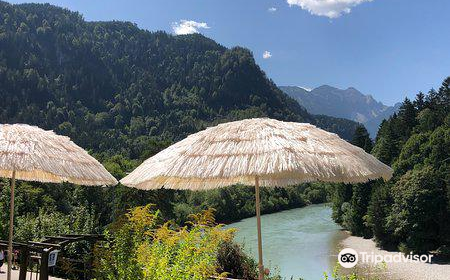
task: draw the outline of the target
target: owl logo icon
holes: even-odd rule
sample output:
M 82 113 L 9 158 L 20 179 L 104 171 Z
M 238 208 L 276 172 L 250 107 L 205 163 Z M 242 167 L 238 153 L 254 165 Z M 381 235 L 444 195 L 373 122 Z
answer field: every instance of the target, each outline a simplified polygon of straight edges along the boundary
M 341 250 L 339 254 L 338 255 L 338 261 L 341 266 L 345 268 L 351 268 L 355 266 L 358 262 L 358 253 L 354 250 L 350 248 L 346 248 L 342 250 Z

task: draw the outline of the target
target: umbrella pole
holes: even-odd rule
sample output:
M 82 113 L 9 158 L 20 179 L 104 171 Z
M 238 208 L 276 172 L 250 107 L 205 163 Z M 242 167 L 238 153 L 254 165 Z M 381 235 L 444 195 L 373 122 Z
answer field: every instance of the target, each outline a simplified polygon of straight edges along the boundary
M 13 170 L 11 182 L 11 186 L 10 215 L 9 230 L 8 251 L 8 265 L 7 276 L 7 280 L 11 280 L 11 271 L 12 267 L 13 251 L 12 243 L 13 237 L 13 232 L 14 212 L 14 200 L 15 184 L 15 180 L 16 172 L 17 171 Z
M 255 176 L 255 187 L 256 205 L 257 226 L 258 246 L 258 252 L 259 260 L 258 264 L 259 272 L 259 280 L 263 280 L 264 278 L 264 273 L 262 245 L 261 225 L 260 208 L 260 193 L 259 180 L 258 176 Z

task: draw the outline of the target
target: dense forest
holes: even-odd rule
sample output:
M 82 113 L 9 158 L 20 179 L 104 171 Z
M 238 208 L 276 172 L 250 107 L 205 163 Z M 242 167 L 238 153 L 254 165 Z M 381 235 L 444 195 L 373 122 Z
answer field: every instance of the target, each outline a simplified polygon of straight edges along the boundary
M 28 4 L 14 5 L 0 1 L 0 123 L 29 123 L 68 136 L 99 159 L 116 178 L 122 178 L 143 160 L 189 134 L 220 122 L 253 117 L 265 116 L 282 120 L 312 122 L 349 140 L 359 124 L 343 119 L 311 115 L 296 102 L 278 89 L 256 64 L 251 51 L 238 47 L 228 49 L 201 35 L 172 36 L 163 32 L 151 32 L 140 29 L 130 22 L 85 22 L 80 14 L 46 4 Z M 18 186 L 16 205 L 16 240 L 38 239 L 45 235 L 66 232 L 80 233 L 97 232 L 131 207 L 154 202 L 161 211 L 163 217 L 183 222 L 190 213 L 209 207 L 217 209 L 217 221 L 228 222 L 254 215 L 254 194 L 251 188 L 240 186 L 207 192 L 193 193 L 164 190 L 145 192 L 118 186 L 110 188 L 89 188 L 70 185 L 54 185 L 26 182 L 21 182 Z M 284 189 L 264 189 L 262 193 L 262 212 L 267 213 L 327 200 L 324 186 L 310 184 Z M 9 201 L 8 181 L 4 180 L 0 184 L 0 238 L 6 238 Z
M 413 101 L 405 99 L 398 113 L 382 122 L 373 149 L 364 134 L 359 132 L 359 136 L 354 139 L 361 146 L 368 143 L 365 149 L 394 169 L 394 177 L 388 182 L 373 181 L 365 184 L 349 185 L 340 184 L 336 187 L 332 196 L 333 204 L 333 216 L 335 220 L 356 235 L 375 238 L 379 245 L 386 248 L 398 249 L 404 252 L 433 252 L 445 257 L 450 257 L 450 195 L 450 97 L 450 76 L 443 83 L 438 91 L 432 90 L 427 94 L 419 93 Z
M 323 124 L 325 129 L 338 130 L 344 138 L 350 139 L 357 123 L 341 120 L 333 124 L 334 117 L 325 122 L 321 116 L 318 120 L 281 91 L 270 81 L 256 64 L 250 50 L 238 47 L 228 49 L 201 35 L 172 36 L 163 32 L 150 33 L 126 22 L 86 22 L 79 14 L 49 5 L 30 4 L 12 5 L 2 2 L 0 6 L 2 17 L 0 28 L 0 75 L 2 106 L 0 122 L 21 122 L 39 125 L 44 128 L 53 129 L 74 139 L 76 143 L 86 148 L 111 154 L 122 154 L 131 158 L 141 158 L 152 139 L 175 141 L 214 123 L 251 117 L 266 116 L 282 120 L 301 121 Z

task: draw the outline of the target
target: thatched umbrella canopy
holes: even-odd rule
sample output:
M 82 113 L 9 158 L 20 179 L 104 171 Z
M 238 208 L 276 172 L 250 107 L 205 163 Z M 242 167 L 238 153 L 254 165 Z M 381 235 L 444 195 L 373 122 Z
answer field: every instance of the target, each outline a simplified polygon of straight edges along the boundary
M 11 268 L 14 204 L 14 197 L 15 179 L 19 180 L 34 181 L 56 183 L 68 182 L 80 185 L 116 185 L 117 181 L 96 159 L 91 156 L 84 150 L 72 142 L 68 137 L 56 135 L 54 132 L 43 130 L 37 127 L 23 124 L 0 124 L 0 177 L 8 178 L 12 179 L 11 186 L 10 225 L 9 229 L 8 280 L 11 278 Z
M 145 190 L 160 188 L 177 189 L 202 190 L 217 188 L 237 184 L 254 185 L 256 190 L 256 209 L 258 228 L 260 279 L 263 271 L 260 224 L 259 195 L 259 186 L 280 187 L 314 181 L 355 183 L 380 178 L 387 180 L 392 177 L 392 169 L 358 147 L 352 145 L 333 134 L 306 123 L 285 122 L 264 118 L 259 119 L 249 119 L 221 124 L 196 133 L 162 151 L 147 160 L 120 182 L 124 185 Z

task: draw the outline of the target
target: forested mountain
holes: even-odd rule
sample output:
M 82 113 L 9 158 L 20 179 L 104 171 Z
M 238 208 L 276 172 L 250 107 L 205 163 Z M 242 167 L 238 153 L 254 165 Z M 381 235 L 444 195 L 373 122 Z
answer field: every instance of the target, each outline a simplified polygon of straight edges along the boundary
M 228 49 L 201 35 L 172 36 L 163 32 L 148 32 L 126 22 L 85 22 L 80 14 L 46 4 L 25 4 L 15 5 L 0 1 L 0 123 L 29 123 L 69 136 L 79 145 L 87 149 L 103 163 L 109 171 L 119 179 L 135 168 L 141 161 L 187 135 L 219 122 L 245 118 L 266 116 L 282 120 L 312 122 L 350 139 L 358 124 L 351 121 L 323 116 L 313 116 L 275 86 L 258 67 L 250 51 L 239 47 Z M 101 232 L 105 226 L 133 206 L 155 203 L 164 218 L 172 218 L 179 222 L 197 210 L 211 207 L 217 209 L 217 219 L 222 222 L 231 221 L 254 215 L 254 190 L 242 186 L 198 193 L 164 190 L 146 192 L 119 186 L 111 188 L 89 188 L 70 185 L 54 185 L 20 181 L 17 187 L 15 236 L 17 240 L 38 239 L 43 236 L 69 232 L 76 233 Z M 262 189 L 262 212 L 266 213 L 326 201 L 325 189 L 317 185 L 304 185 L 285 189 Z M 0 239 L 6 239 L 9 201 L 8 180 L 0 180 Z
M 419 93 L 414 101 L 406 99 L 400 107 L 399 112 L 382 123 L 371 153 L 385 163 L 392 166 L 394 170 L 394 177 L 388 182 L 372 182 L 354 185 L 339 185 L 333 195 L 333 215 L 336 221 L 356 235 L 369 237 L 373 236 L 381 246 L 398 249 L 406 253 L 412 252 L 419 253 L 432 251 L 436 254 L 450 258 L 450 189 L 450 77 L 443 82 L 438 92 L 433 90 L 426 95 Z M 360 136 L 359 147 L 365 143 Z
M 283 93 L 270 81 L 256 64 L 250 50 L 238 47 L 228 49 L 201 35 L 172 36 L 163 32 L 148 32 L 126 22 L 85 22 L 80 14 L 46 4 L 32 4 L 12 5 L 0 1 L 0 97 L 3 101 L 0 108 L 0 123 L 22 122 L 37 125 L 70 136 L 83 147 L 112 154 L 122 153 L 132 158 L 140 156 L 151 139 L 175 141 L 214 123 L 244 118 L 265 116 L 284 120 L 317 123 L 316 118 Z M 356 123 L 329 120 L 318 124 L 328 124 L 325 128 L 336 131 L 348 139 L 353 133 Z
M 364 124 L 373 138 L 375 138 L 377 132 L 380 124 L 383 120 L 388 118 L 398 110 L 400 103 L 398 103 L 393 106 L 387 106 L 382 103 L 377 101 L 370 95 L 365 95 L 356 89 L 351 87 L 345 90 L 340 89 L 326 85 L 324 85 L 309 91 L 303 88 L 294 86 L 282 86 L 279 88 L 296 100 L 311 113 L 316 114 L 320 114 L 353 120 Z

